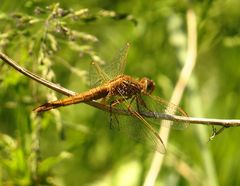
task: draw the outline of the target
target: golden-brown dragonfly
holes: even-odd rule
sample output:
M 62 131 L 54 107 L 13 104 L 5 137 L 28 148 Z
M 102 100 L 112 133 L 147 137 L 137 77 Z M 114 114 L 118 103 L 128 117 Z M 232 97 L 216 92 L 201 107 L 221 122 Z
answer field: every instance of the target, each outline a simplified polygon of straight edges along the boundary
M 136 79 L 130 76 L 123 74 L 126 62 L 127 55 L 130 44 L 126 44 L 122 49 L 119 54 L 112 62 L 102 67 L 96 62 L 92 62 L 91 66 L 92 66 L 90 73 L 90 81 L 93 87 L 93 88 L 85 92 L 62 99 L 46 103 L 33 110 L 37 112 L 43 112 L 63 106 L 96 100 L 98 100 L 102 104 L 107 104 L 110 108 L 110 128 L 125 132 L 137 140 L 156 150 L 161 153 L 165 153 L 165 147 L 160 137 L 156 131 L 154 126 L 159 126 L 159 119 L 154 117 L 154 113 L 167 113 L 171 114 L 175 113 L 182 116 L 187 116 L 187 114 L 179 107 L 160 98 L 151 95 L 155 87 L 155 83 L 151 80 L 145 77 L 140 79 Z M 111 112 L 111 108 L 122 110 L 126 110 L 131 114 L 127 115 L 116 114 Z M 153 113 L 153 118 L 147 118 L 140 113 L 144 112 Z M 186 123 L 178 123 L 173 125 L 178 128 L 186 127 Z

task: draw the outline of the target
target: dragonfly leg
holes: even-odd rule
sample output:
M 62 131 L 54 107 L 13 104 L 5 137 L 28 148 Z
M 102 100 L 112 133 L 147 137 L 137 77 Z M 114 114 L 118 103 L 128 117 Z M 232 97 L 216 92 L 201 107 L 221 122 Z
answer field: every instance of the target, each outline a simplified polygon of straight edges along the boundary
M 111 104 L 113 106 L 115 106 L 122 103 L 131 97 L 126 97 L 128 98 L 120 98 L 112 101 Z
M 110 109 L 110 112 L 109 110 L 110 114 L 110 129 L 112 129 L 116 127 L 115 125 L 114 127 L 113 120 L 113 116 L 115 120 L 115 121 L 117 124 L 117 129 L 120 130 L 120 127 L 118 119 L 116 116 L 116 114 L 113 114 L 112 109 L 113 107 L 119 104 L 120 104 L 130 98 L 131 97 L 126 97 L 128 98 L 119 98 L 114 100 L 110 102 L 110 107 L 109 105 Z
M 140 105 L 142 105 L 148 112 L 152 112 L 152 110 L 150 110 L 147 106 L 145 102 L 142 98 L 141 95 L 138 95 L 136 99 L 137 103 L 137 108 L 139 113 L 143 112 L 143 110 L 141 110 Z
M 109 118 L 110 116 L 109 120 L 110 119 L 109 121 L 110 125 L 110 129 L 113 129 L 117 127 L 118 130 L 120 130 L 119 122 L 117 117 L 116 116 L 112 111 L 113 104 L 111 102 L 109 108 L 110 106 L 109 114 L 110 112 Z M 114 126 L 113 121 L 113 116 L 115 120 L 115 122 L 117 125 L 118 126 Z
M 112 123 L 113 119 L 112 117 L 113 117 L 112 109 L 112 105 L 110 104 L 109 117 L 110 130 L 111 129 L 113 129 Z

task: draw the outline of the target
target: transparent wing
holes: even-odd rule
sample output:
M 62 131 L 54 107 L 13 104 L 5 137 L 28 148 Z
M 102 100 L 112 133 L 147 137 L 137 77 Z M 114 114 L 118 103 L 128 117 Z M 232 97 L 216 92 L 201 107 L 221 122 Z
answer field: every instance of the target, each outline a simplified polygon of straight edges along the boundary
M 165 153 L 166 152 L 165 147 L 161 139 L 153 128 L 149 128 L 150 125 L 146 127 L 146 123 L 141 120 L 137 117 L 133 116 L 129 116 L 119 115 L 114 114 L 110 117 L 112 117 L 111 122 L 111 129 L 121 132 L 125 134 L 134 140 L 141 143 L 145 145 L 152 150 L 156 150 L 161 153 Z
M 117 76 L 123 74 L 125 69 L 127 58 L 128 53 L 130 45 L 129 43 L 126 43 L 115 56 L 111 61 L 110 63 L 107 63 L 104 70 L 107 72 L 112 79 Z
M 131 115 L 123 115 L 110 113 L 110 118 L 111 129 L 113 129 L 124 133 L 133 139 L 137 141 L 142 143 L 148 147 L 161 153 L 165 153 L 166 151 L 165 147 L 160 137 L 157 132 L 156 132 L 161 124 L 167 127 L 172 127 L 176 129 L 184 129 L 190 124 L 182 122 L 174 122 L 170 124 L 167 122 L 160 122 L 162 119 L 156 117 L 148 118 L 144 117 L 140 112 L 145 112 L 173 114 L 188 117 L 188 115 L 179 107 L 172 103 L 170 103 L 163 99 L 159 97 L 151 96 L 146 96 L 142 95 L 144 96 L 129 99 L 121 97 L 119 98 L 115 97 L 114 100 L 123 100 L 122 103 L 116 105 L 113 107 L 122 110 L 126 110 L 132 113 Z
M 102 64 L 101 66 L 99 62 L 93 62 L 91 63 L 89 72 L 90 84 L 91 87 L 95 87 L 103 84 L 112 79 L 113 79 L 119 75 L 123 74 L 125 68 L 128 51 L 130 46 L 128 42 L 127 44 L 125 44 L 110 62 L 103 65 Z
M 182 109 L 176 105 L 165 100 L 159 97 L 150 95 L 143 95 L 134 103 L 138 106 L 135 106 L 137 112 L 153 112 L 157 114 L 160 113 L 160 114 L 163 113 L 172 115 L 176 115 L 181 116 L 188 117 L 187 113 Z M 151 118 L 145 118 L 148 122 L 159 125 L 160 124 L 164 125 L 166 127 L 171 127 L 175 129 L 185 129 L 187 126 L 188 128 L 189 123 L 183 122 L 175 122 L 177 121 L 171 122 L 164 122 L 160 123 L 161 119 L 162 121 L 163 119 L 157 117 L 153 117 Z
M 105 83 L 110 80 L 111 80 L 110 76 L 107 74 L 106 73 L 103 67 L 97 62 L 92 61 L 90 65 L 89 76 L 90 87 L 94 88 L 95 87 L 99 86 Z
M 155 125 L 154 128 L 138 113 L 133 110 L 137 110 L 136 109 L 131 103 L 131 99 L 127 100 L 127 99 L 121 104 L 119 104 L 115 106 L 119 109 L 126 109 L 130 104 L 131 106 L 132 107 L 127 109 L 133 113 L 133 114 L 129 116 L 110 113 L 110 128 L 124 133 L 131 138 L 145 145 L 149 148 L 155 150 L 156 150 L 161 153 L 165 153 L 166 152 L 165 147 L 160 137 L 156 131 L 159 126 Z

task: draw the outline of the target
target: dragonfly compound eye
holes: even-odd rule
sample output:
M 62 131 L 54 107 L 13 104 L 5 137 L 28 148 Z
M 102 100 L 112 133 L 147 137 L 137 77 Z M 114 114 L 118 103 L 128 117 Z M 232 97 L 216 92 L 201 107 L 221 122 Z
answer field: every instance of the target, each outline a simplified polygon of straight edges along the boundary
M 154 91 L 155 88 L 155 84 L 152 80 L 148 79 L 147 82 L 147 93 L 150 94 Z
M 140 81 L 142 84 L 144 88 L 144 91 L 142 91 L 146 94 L 150 94 L 154 91 L 155 87 L 155 83 L 151 80 L 147 78 L 142 78 Z

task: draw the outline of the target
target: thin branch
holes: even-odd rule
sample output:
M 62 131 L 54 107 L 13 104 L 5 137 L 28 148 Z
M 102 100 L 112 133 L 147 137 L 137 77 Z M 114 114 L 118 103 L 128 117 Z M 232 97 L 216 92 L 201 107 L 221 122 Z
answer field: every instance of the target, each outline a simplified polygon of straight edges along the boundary
M 24 75 L 36 81 L 41 84 L 42 84 L 51 89 L 63 94 L 67 96 L 72 96 L 76 94 L 76 93 L 61 86 L 53 83 L 42 78 L 37 75 L 36 75 L 20 66 L 13 60 L 9 57 L 0 51 L 0 58 L 6 63 Z
M 179 122 L 183 122 L 193 124 L 214 125 L 216 125 L 226 127 L 231 127 L 240 126 L 240 120 L 232 120 L 216 119 L 202 118 L 186 117 L 169 114 L 154 112 L 140 112 L 139 114 L 147 118 L 153 118 L 161 120 L 166 120 Z M 51 89 L 63 94 L 67 96 L 72 96 L 78 94 L 75 92 L 67 89 L 61 86 L 48 81 L 29 71 L 20 66 L 13 60 L 6 55 L 4 53 L 0 52 L 0 59 L 1 59 L 6 63 L 24 75 Z M 111 112 L 122 115 L 132 115 L 132 113 L 127 110 L 124 110 L 112 107 L 111 108 L 107 105 L 99 103 L 95 101 L 90 101 L 92 102 L 86 102 L 84 103 L 94 107 L 107 112 Z

